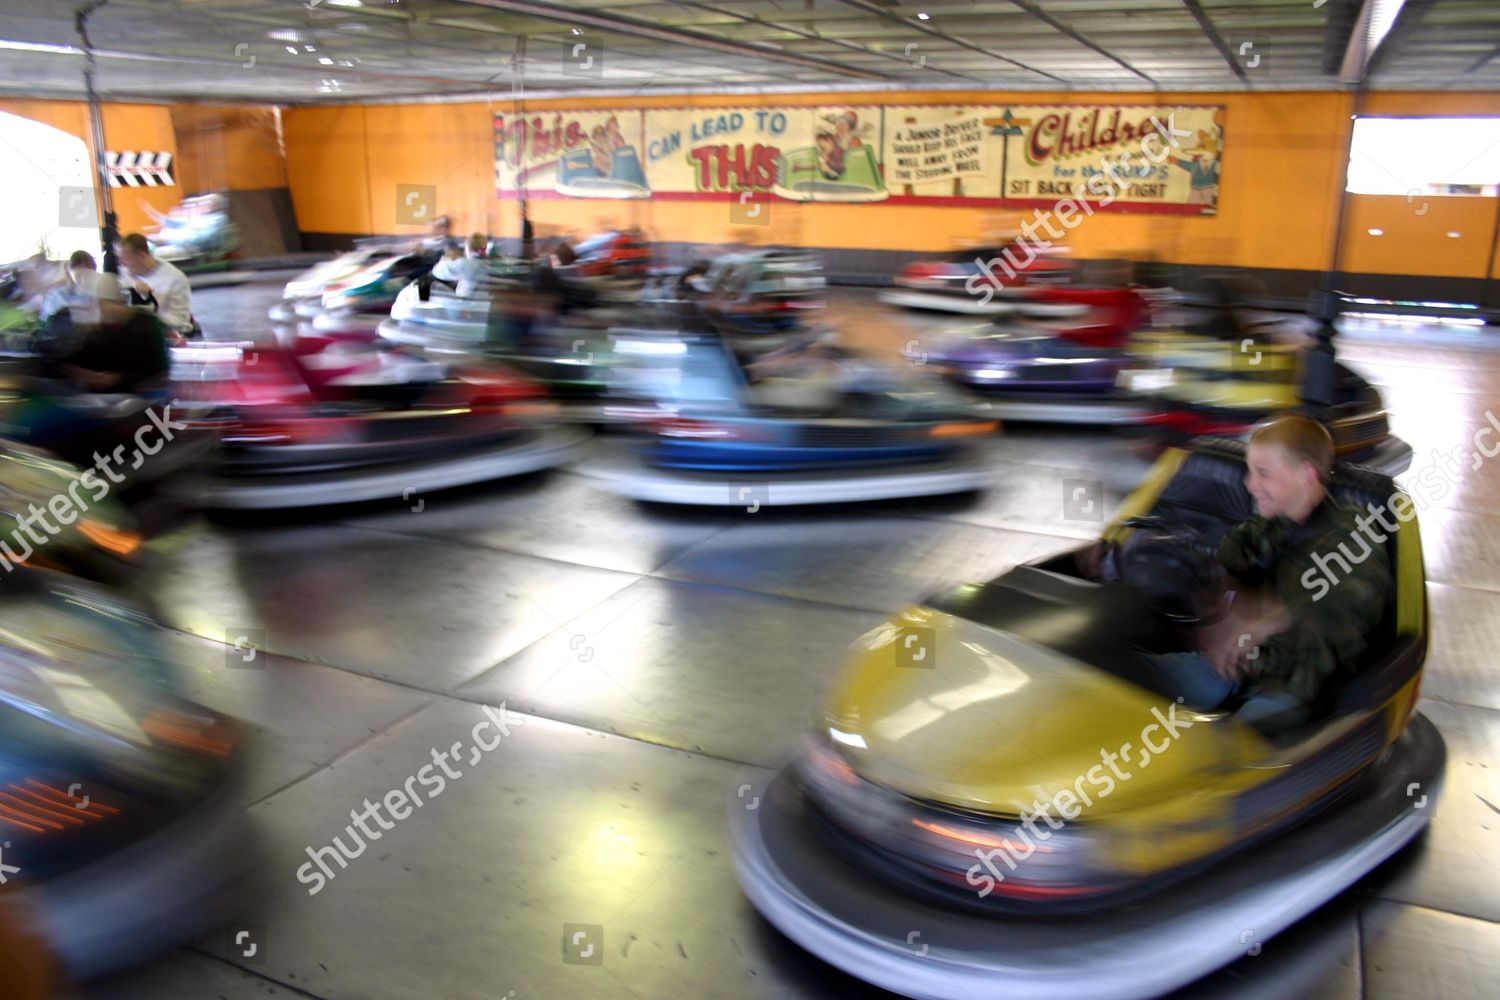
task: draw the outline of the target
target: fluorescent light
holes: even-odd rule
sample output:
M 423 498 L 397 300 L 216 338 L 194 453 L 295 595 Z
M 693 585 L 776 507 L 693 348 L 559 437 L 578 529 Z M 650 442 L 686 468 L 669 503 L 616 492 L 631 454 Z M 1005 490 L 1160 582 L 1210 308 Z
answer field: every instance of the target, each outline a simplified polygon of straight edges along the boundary
M 929 20 L 930 18 L 928 14 L 924 12 L 918 12 L 917 16 L 919 20 Z
M 318 59 L 319 63 L 323 65 L 332 65 L 334 61 L 330 58 L 325 56 Z
M 1459 231 L 1448 231 L 1445 235 L 1449 238 L 1460 238 L 1463 234 Z
M 364 6 L 362 0 L 325 0 L 331 6 L 335 6 L 356 8 Z
M 1384 235 L 1384 229 L 1372 228 L 1367 230 L 1368 235 L 1378 237 Z

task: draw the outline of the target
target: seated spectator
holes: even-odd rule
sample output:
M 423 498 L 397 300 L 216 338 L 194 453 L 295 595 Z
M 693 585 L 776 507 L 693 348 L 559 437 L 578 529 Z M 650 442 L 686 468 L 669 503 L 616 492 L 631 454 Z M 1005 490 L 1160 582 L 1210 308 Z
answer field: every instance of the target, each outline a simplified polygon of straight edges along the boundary
M 131 305 L 156 315 L 168 329 L 182 335 L 189 335 L 197 329 L 191 313 L 191 289 L 186 276 L 171 263 L 157 259 L 152 253 L 149 242 L 140 233 L 131 233 L 119 242 L 119 257 L 127 272 L 121 275 L 122 287 L 129 293 Z

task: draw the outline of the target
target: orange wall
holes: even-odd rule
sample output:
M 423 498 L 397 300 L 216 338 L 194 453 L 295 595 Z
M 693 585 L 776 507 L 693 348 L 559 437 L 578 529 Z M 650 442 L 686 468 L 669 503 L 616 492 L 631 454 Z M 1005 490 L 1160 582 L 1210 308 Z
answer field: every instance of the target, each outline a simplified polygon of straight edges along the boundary
M 844 103 L 1080 103 L 1223 104 L 1227 107 L 1219 213 L 1210 217 L 1097 213 L 1073 231 L 1069 241 L 1080 256 L 1146 255 L 1175 263 L 1320 270 L 1329 266 L 1345 170 L 1344 153 L 1355 98 L 1343 92 L 1189 93 L 1007 93 L 975 92 L 838 95 Z M 439 212 L 453 216 L 455 229 L 515 235 L 520 231 L 516 201 L 494 196 L 492 113 L 514 111 L 510 102 L 445 104 L 285 110 L 288 169 L 300 226 L 304 231 L 366 234 L 416 231 L 395 223 L 396 184 L 435 184 Z M 772 203 L 768 226 L 732 226 L 727 203 L 535 199 L 528 206 L 538 234 L 585 233 L 610 225 L 636 225 L 657 240 L 710 243 L 750 242 L 913 251 L 943 250 L 1017 216 L 961 207 Z M 1353 196 L 1346 222 L 1343 268 L 1359 272 L 1480 277 L 1488 259 L 1497 205 L 1494 199 L 1431 198 L 1427 214 L 1417 217 L 1403 200 Z M 701 107 L 827 104 L 831 96 L 816 94 L 603 98 L 528 102 L 527 111 L 613 107 Z M 1394 115 L 1494 114 L 1493 99 L 1485 94 L 1382 93 L 1365 95 L 1359 113 Z M 1385 229 L 1385 238 L 1368 237 L 1369 228 Z
M 286 186 L 285 164 L 275 134 L 275 110 L 267 108 L 236 106 L 179 106 L 109 103 L 102 104 L 106 149 L 172 153 L 175 187 L 111 188 L 122 234 L 156 226 L 148 207 L 163 215 L 188 194 L 209 190 L 242 190 Z M 0 98 L 0 110 L 35 120 L 82 138 L 92 149 L 85 103 L 76 101 L 28 100 Z
M 1096 214 L 1073 231 L 1070 243 L 1081 256 L 1153 253 L 1179 263 L 1322 268 L 1330 253 L 1351 97 L 1339 93 L 1107 94 L 1067 93 L 918 93 L 839 96 L 849 103 L 949 102 L 954 103 L 1136 102 L 1226 104 L 1225 167 L 1217 217 Z M 456 231 L 475 229 L 514 235 L 520 229 L 515 201 L 494 196 L 492 113 L 511 110 L 510 103 L 478 103 L 293 109 L 284 111 L 289 171 L 299 222 L 304 231 L 368 234 L 413 231 L 394 222 L 396 184 L 436 184 L 439 212 L 453 216 Z M 955 207 L 773 203 L 769 226 L 732 226 L 727 204 L 666 201 L 622 202 L 539 198 L 528 205 L 539 235 L 561 232 L 585 233 L 608 224 L 637 224 L 654 239 L 690 242 L 781 242 L 813 246 L 903 250 L 943 250 L 996 226 L 999 211 Z M 529 112 L 558 108 L 824 104 L 828 94 L 603 99 L 528 102 Z M 371 155 L 361 165 L 362 147 Z

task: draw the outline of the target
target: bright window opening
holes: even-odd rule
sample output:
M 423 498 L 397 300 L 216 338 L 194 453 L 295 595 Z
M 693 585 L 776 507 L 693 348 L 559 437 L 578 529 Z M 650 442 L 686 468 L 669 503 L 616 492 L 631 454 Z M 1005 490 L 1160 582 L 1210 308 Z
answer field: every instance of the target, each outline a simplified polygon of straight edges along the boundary
M 1495 197 L 1500 183 L 1500 118 L 1384 118 L 1362 117 L 1355 120 L 1346 190 L 1352 193 L 1379 195 L 1463 195 Z

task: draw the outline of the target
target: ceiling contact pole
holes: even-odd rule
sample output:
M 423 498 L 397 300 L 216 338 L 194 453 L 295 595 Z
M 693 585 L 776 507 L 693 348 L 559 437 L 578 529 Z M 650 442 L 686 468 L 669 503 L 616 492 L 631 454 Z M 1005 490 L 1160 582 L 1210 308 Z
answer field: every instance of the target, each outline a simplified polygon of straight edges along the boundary
M 527 42 L 527 35 L 521 34 L 517 38 L 512 70 L 513 104 L 523 127 L 517 131 L 518 149 L 516 183 L 520 219 L 521 257 L 529 262 L 534 256 L 534 232 L 529 218 L 526 179 L 526 159 L 528 136 L 525 124 L 524 95 L 524 76 Z
M 96 63 L 93 47 L 87 33 L 87 18 L 109 0 L 94 0 L 75 11 L 75 28 L 81 39 L 86 59 L 84 73 L 84 79 L 91 140 L 94 151 L 97 197 L 102 222 L 100 232 L 103 254 L 103 272 L 113 274 L 118 273 L 115 245 L 118 239 L 117 219 L 113 206 L 106 157 L 106 151 L 101 104 L 94 86 Z

